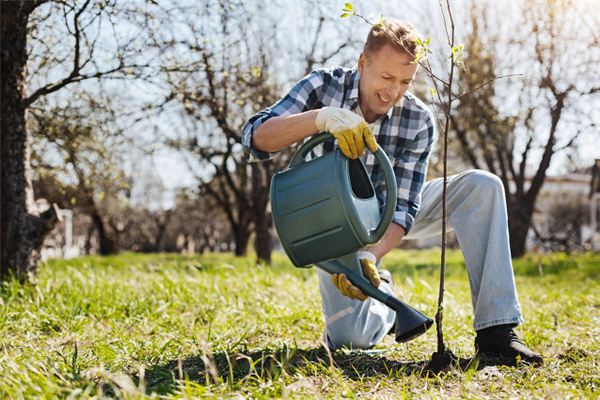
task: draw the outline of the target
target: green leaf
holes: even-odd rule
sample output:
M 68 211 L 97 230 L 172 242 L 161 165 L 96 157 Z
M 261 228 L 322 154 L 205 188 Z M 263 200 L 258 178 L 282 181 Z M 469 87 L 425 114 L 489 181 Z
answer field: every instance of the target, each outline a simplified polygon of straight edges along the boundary
M 343 13 L 339 16 L 342 18 L 346 18 L 350 16 L 350 13 L 344 12 L 346 13 Z
M 352 11 L 354 10 L 353 5 L 352 3 L 348 2 L 346 2 L 345 5 L 344 11 Z

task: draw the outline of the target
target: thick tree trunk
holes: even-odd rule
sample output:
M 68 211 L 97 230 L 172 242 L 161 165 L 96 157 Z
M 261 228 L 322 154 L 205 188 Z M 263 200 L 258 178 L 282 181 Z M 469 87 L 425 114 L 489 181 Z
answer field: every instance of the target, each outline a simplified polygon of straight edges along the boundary
M 268 264 L 271 264 L 271 257 L 273 246 L 273 239 L 270 228 L 272 224 L 270 216 L 265 213 L 255 220 L 255 249 L 258 260 L 262 261 Z
M 8 279 L 11 274 L 22 281 L 35 274 L 40 255 L 40 249 L 46 235 L 51 231 L 58 221 L 58 210 L 54 206 L 40 215 L 36 209 L 30 175 L 29 135 L 26 127 L 25 84 L 27 57 L 27 18 L 37 3 L 24 2 L 0 2 L 1 60 L 2 79 L 1 84 L 1 194 L 0 219 L 0 280 Z
M 164 252 L 166 247 L 166 232 L 172 216 L 172 210 L 167 210 L 162 218 L 160 217 L 157 218 L 157 232 L 156 239 L 154 243 L 154 251 L 159 252 Z
M 87 230 L 86 234 L 85 249 L 85 255 L 91 255 L 92 247 L 92 241 L 93 235 L 95 231 L 95 225 L 91 223 Z
M 240 224 L 233 227 L 233 231 L 235 244 L 234 253 L 237 256 L 244 256 L 246 255 L 249 239 L 250 234 L 247 225 Z
M 268 164 L 259 164 L 255 163 L 251 165 L 252 177 L 252 197 L 253 205 L 252 216 L 254 221 L 255 233 L 255 240 L 254 247 L 258 260 L 271 264 L 271 255 L 273 247 L 273 239 L 271 231 L 272 223 L 272 219 L 268 207 L 271 175 Z
M 526 200 L 521 198 L 516 198 L 516 201 L 512 204 L 508 204 L 509 228 L 511 254 L 513 258 L 521 257 L 526 253 L 526 247 L 527 235 L 532 222 L 533 206 L 532 204 L 528 204 Z
M 94 225 L 98 234 L 99 244 L 99 248 L 98 253 L 101 255 L 108 255 L 115 254 L 119 251 L 116 240 L 111 237 L 106 225 L 102 219 L 98 212 L 92 212 L 91 217 Z

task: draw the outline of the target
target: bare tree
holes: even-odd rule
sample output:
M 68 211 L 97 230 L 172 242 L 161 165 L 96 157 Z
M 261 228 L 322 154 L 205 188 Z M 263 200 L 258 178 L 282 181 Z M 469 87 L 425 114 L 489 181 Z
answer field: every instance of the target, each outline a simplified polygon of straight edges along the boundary
M 461 98 L 457 111 L 452 117 L 452 125 L 457 137 L 456 148 L 465 161 L 473 167 L 486 169 L 500 177 L 504 184 L 508 207 L 511 250 L 514 258 L 524 254 L 527 234 L 531 224 L 534 207 L 552 160 L 556 154 L 573 146 L 581 133 L 590 127 L 585 126 L 585 109 L 579 112 L 580 116 L 574 124 L 568 125 L 565 116 L 581 107 L 584 98 L 596 98 L 600 88 L 597 84 L 599 55 L 590 49 L 598 46 L 598 38 L 591 35 L 571 34 L 587 28 L 574 26 L 579 22 L 577 7 L 567 2 L 552 2 L 523 3 L 523 21 L 517 21 L 519 34 L 509 42 L 503 41 L 496 35 L 486 36 L 487 28 L 479 26 L 488 20 L 484 10 L 472 9 L 471 20 L 473 29 L 466 42 L 468 70 L 460 75 L 461 92 L 470 92 L 483 81 L 497 77 L 502 63 L 506 67 L 524 69 L 525 76 L 512 80 L 501 88 L 517 95 L 500 96 L 498 87 L 508 81 L 493 82 Z M 507 103 L 512 100 L 516 106 L 511 110 L 498 105 L 500 97 Z
M 123 143 L 123 136 L 112 123 L 113 116 L 109 109 L 88 98 L 84 106 L 67 108 L 51 107 L 41 101 L 41 108 L 33 107 L 30 113 L 30 127 L 34 139 L 32 165 L 34 169 L 34 187 L 38 194 L 64 208 L 76 207 L 89 216 L 98 236 L 100 255 L 112 254 L 119 251 L 119 237 L 136 222 L 130 216 L 129 202 L 131 181 L 122 168 L 123 160 L 118 156 L 125 153 L 118 148 L 132 148 Z
M 74 83 L 107 77 L 122 77 L 142 66 L 130 59 L 138 56 L 133 39 L 122 44 L 117 40 L 110 59 L 99 61 L 97 42 L 100 36 L 102 23 L 114 17 L 114 2 L 70 1 L 57 2 L 41 0 L 33 1 L 0 1 L 1 59 L 2 80 L 1 98 L 2 131 L 1 152 L 1 174 L 2 178 L 0 244 L 0 279 L 7 279 L 11 274 L 22 280 L 36 273 L 39 250 L 44 238 L 57 222 L 57 215 L 53 207 L 42 213 L 35 208 L 30 172 L 30 144 L 31 138 L 26 125 L 26 113 L 29 107 L 39 99 Z M 38 70 L 48 71 L 52 69 L 52 74 L 26 74 L 32 62 Z M 44 30 L 53 24 L 62 28 L 58 31 L 51 32 Z M 35 43 L 44 45 L 40 47 L 31 46 Z M 59 40 L 49 40 L 50 36 Z M 39 79 L 45 77 L 53 80 Z
M 179 59 L 168 70 L 172 91 L 168 101 L 175 100 L 182 108 L 188 127 L 170 144 L 192 156 L 202 192 L 213 199 L 227 216 L 236 244 L 235 251 L 237 255 L 245 254 L 251 231 L 255 233 L 255 251 L 259 259 L 269 262 L 273 245 L 271 217 L 269 207 L 269 188 L 272 175 L 287 165 L 289 151 L 282 151 L 278 157 L 269 162 L 248 164 L 248 156 L 241 148 L 241 129 L 251 115 L 275 103 L 281 95 L 281 75 L 276 64 L 286 53 L 275 47 L 271 33 L 279 31 L 278 22 L 258 9 L 240 3 L 208 0 L 204 4 L 202 24 L 197 24 L 195 18 L 188 22 L 189 37 L 180 40 L 172 39 L 170 43 L 183 49 L 193 61 L 184 66 Z M 297 63 L 304 67 L 299 72 L 305 72 L 339 54 L 349 44 L 344 40 L 333 49 L 317 50 L 320 36 L 327 19 L 321 15 L 317 20 L 308 51 Z M 216 20 L 220 30 L 218 38 L 210 33 Z M 256 23 L 258 13 L 261 13 L 262 23 Z
M 564 251 L 568 253 L 574 250 L 580 250 L 584 249 L 582 238 L 582 229 L 584 225 L 588 225 L 590 221 L 590 202 L 588 198 L 580 195 L 567 192 L 560 192 L 553 195 L 549 202 L 543 223 L 538 223 L 532 222 L 532 228 L 537 239 L 545 249 L 551 250 Z

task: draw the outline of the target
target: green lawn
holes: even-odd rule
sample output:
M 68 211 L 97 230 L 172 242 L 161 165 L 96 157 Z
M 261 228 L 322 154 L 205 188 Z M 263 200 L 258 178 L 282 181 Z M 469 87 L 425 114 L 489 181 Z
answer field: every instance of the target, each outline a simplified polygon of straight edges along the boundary
M 372 352 L 338 351 L 330 355 L 319 343 L 323 327 L 315 269 L 297 270 L 283 256 L 276 256 L 273 267 L 255 266 L 252 259 L 220 254 L 190 257 L 169 254 L 151 255 L 126 254 L 115 257 L 90 257 L 64 261 L 52 261 L 43 266 L 37 286 L 21 287 L 15 283 L 5 284 L 0 293 L 0 398 L 34 398 L 118 396 L 128 398 L 213 397 L 371 398 L 438 397 L 590 398 L 600 389 L 600 258 L 599 254 L 532 256 L 515 261 L 518 289 L 526 322 L 518 331 L 528 344 L 545 355 L 546 363 L 540 370 L 527 366 L 473 368 L 464 372 L 457 370 L 438 376 L 423 376 L 418 370 L 435 349 L 435 330 L 409 344 L 395 344 L 390 336 Z M 385 267 L 393 272 L 399 294 L 410 304 L 432 316 L 436 307 L 439 251 L 396 251 L 386 258 Z M 446 339 L 452 351 L 463 357 L 473 356 L 472 311 L 464 263 L 459 252 L 449 252 L 445 323 Z

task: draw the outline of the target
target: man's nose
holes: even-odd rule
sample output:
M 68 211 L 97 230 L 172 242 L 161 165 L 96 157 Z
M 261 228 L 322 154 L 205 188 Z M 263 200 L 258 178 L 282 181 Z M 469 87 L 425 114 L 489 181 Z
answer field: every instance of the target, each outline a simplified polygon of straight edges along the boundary
M 394 83 L 389 85 L 388 85 L 385 90 L 386 96 L 393 97 L 391 98 L 396 98 L 399 94 L 401 87 L 401 85 L 399 84 Z

